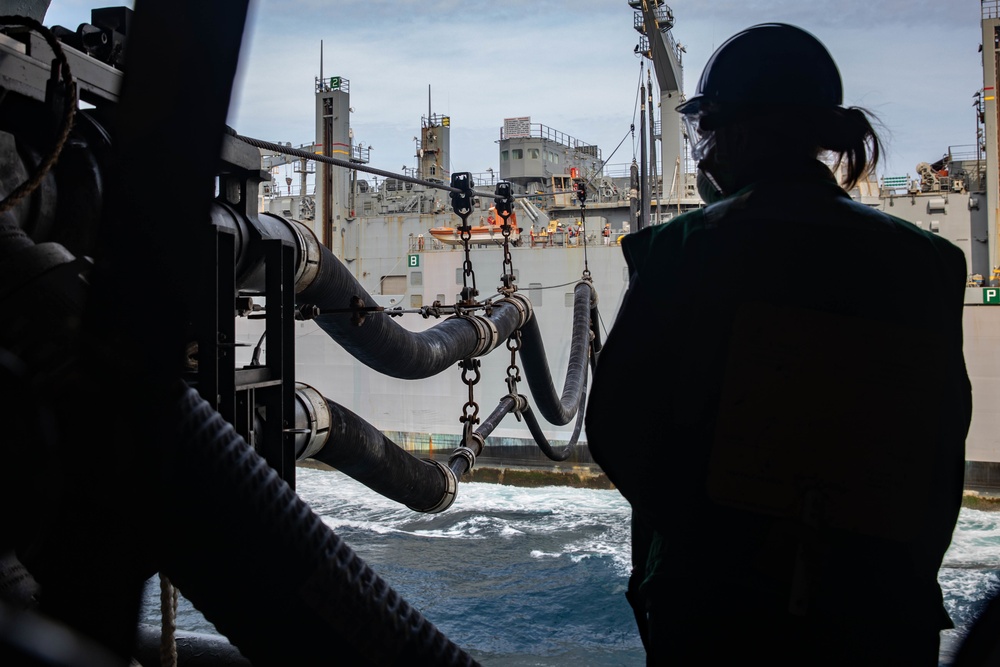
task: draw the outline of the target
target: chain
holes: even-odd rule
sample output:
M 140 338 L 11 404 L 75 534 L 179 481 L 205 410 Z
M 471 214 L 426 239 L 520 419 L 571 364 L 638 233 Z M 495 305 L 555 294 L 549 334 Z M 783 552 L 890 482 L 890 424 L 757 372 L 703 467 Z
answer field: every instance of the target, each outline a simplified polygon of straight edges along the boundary
M 582 274 L 585 279 L 589 279 L 591 275 L 589 268 L 589 260 L 587 252 L 586 240 L 587 236 L 586 225 L 586 218 L 585 214 L 587 193 L 586 184 L 582 179 L 576 183 L 576 194 L 580 204 L 580 209 L 583 244 L 584 244 L 584 269 Z
M 522 345 L 520 329 L 516 329 L 507 340 L 506 345 L 511 354 L 511 359 L 510 364 L 507 369 L 507 376 L 506 381 L 509 395 L 516 398 L 518 396 L 517 389 L 517 384 L 521 379 L 519 368 L 517 365 L 517 355 Z M 521 415 L 519 411 L 515 411 L 515 416 L 518 421 L 521 421 Z
M 475 305 L 475 299 L 478 295 L 471 258 L 471 227 L 468 222 L 473 206 L 472 174 L 468 172 L 457 172 L 452 174 L 451 185 L 460 192 L 452 192 L 451 197 L 454 212 L 461 218 L 461 224 L 459 228 L 460 236 L 464 249 L 465 258 L 463 264 L 463 287 L 461 295 L 461 305 L 468 307 Z M 471 277 L 471 286 L 468 284 Z
M 464 307 L 475 307 L 478 294 L 471 258 L 471 227 L 468 222 L 473 206 L 472 174 L 468 172 L 457 172 L 452 174 L 451 185 L 458 190 L 450 195 L 454 211 L 461 219 L 460 236 L 464 249 L 465 258 L 463 265 L 463 286 L 460 305 Z M 479 407 L 475 400 L 474 388 L 481 378 L 479 359 L 470 357 L 460 362 L 462 382 L 468 386 L 468 400 L 463 407 L 463 412 L 459 421 L 464 424 L 463 442 L 468 441 L 472 434 L 474 425 L 479 423 Z M 472 285 L 468 285 L 470 277 Z M 460 311 L 459 316 L 464 316 Z
M 510 240 L 512 229 L 511 218 L 513 218 L 513 198 L 511 182 L 501 180 L 496 187 L 495 207 L 497 214 L 502 220 L 501 231 L 504 239 L 503 248 L 503 273 L 501 277 L 502 285 L 497 289 L 500 293 L 508 295 L 516 291 L 516 287 L 510 248 Z
M 464 434 L 463 441 L 467 440 L 472 432 L 473 426 L 479 423 L 478 412 L 479 414 L 479 407 L 475 400 L 474 393 L 474 388 L 481 378 L 480 367 L 481 363 L 479 359 L 473 358 L 468 358 L 458 363 L 462 371 L 462 382 L 468 386 L 468 400 L 463 407 L 463 413 L 459 420 L 464 426 Z

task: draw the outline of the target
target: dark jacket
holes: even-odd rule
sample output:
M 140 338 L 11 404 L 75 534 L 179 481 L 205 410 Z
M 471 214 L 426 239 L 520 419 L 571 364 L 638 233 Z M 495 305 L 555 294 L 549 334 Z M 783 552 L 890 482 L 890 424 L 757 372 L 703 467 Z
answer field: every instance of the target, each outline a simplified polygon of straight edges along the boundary
M 646 600 L 689 617 L 717 614 L 818 619 L 850 618 L 854 628 L 879 626 L 889 616 L 902 627 L 949 628 L 936 576 L 960 510 L 964 464 L 964 443 L 971 415 L 971 390 L 963 359 L 962 313 L 967 272 L 962 250 L 930 232 L 851 200 L 819 162 L 790 182 L 762 182 L 716 204 L 627 236 L 622 245 L 631 274 L 628 292 L 599 359 L 588 406 L 586 432 L 593 457 L 634 508 L 633 552 Z

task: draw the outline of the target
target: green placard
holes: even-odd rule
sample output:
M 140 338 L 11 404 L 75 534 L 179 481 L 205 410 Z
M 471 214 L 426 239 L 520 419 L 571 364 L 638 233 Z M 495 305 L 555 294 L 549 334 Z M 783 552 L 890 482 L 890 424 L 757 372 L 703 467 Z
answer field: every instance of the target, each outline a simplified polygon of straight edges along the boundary
M 340 89 L 341 85 L 341 77 L 335 76 L 330 78 L 330 88 L 334 90 Z
M 415 268 L 419 267 L 419 258 L 421 257 L 417 254 L 408 254 L 408 268 Z

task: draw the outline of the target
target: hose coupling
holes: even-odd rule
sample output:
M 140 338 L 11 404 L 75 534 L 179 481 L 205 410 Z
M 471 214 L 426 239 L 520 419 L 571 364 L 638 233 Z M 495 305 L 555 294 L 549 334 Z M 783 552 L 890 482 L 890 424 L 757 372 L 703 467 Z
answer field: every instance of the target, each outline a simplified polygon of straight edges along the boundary
M 457 487 L 458 483 L 457 478 L 452 470 L 446 465 L 439 461 L 428 459 L 423 459 L 424 462 L 437 468 L 443 474 L 445 481 L 445 488 L 441 498 L 436 504 L 428 508 L 421 508 L 410 506 L 406 506 L 411 510 L 424 513 L 439 513 L 449 508 L 454 501 L 457 494 Z
M 477 345 L 470 355 L 470 357 L 479 357 L 493 350 L 499 344 L 499 334 L 496 325 L 488 318 L 476 315 L 472 315 L 465 318 L 475 327 L 477 336 Z
M 519 313 L 519 322 L 516 328 L 520 329 L 531 319 L 533 312 L 531 303 L 527 296 L 519 292 L 515 292 L 504 297 L 498 302 L 506 302 L 513 306 Z
M 452 469 L 452 463 L 457 460 L 463 460 L 467 463 L 466 472 L 471 471 L 474 466 L 476 458 L 476 453 L 470 448 L 465 446 L 461 446 L 454 450 L 449 459 L 449 469 Z

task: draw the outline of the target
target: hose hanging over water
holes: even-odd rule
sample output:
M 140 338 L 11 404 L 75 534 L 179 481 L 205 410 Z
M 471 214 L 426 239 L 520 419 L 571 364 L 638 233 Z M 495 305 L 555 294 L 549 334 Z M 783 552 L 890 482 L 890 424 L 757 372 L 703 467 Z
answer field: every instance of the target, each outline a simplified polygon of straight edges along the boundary
M 311 458 L 333 467 L 387 498 L 404 504 L 416 511 L 432 513 L 447 509 L 456 497 L 458 477 L 441 462 L 419 459 L 397 445 L 376 428 L 351 411 L 320 395 L 311 387 L 300 383 L 296 394 L 298 399 L 326 412 L 317 420 L 328 425 L 318 450 L 305 449 L 311 444 L 305 440 L 295 453 L 297 460 Z M 296 414 L 296 429 L 310 428 L 303 420 L 305 415 Z
M 543 341 L 536 321 L 532 319 L 522 329 L 522 346 L 520 350 L 520 357 L 524 367 L 526 378 L 534 400 L 542 416 L 553 425 L 565 425 L 576 416 L 586 385 L 590 347 L 591 313 L 595 296 L 592 285 L 588 282 L 580 281 L 574 291 L 574 316 L 569 359 L 566 378 L 561 396 L 557 396 L 549 368 Z
M 529 429 L 538 447 L 550 460 L 561 461 L 568 459 L 575 449 L 585 421 L 586 405 L 586 378 L 584 378 L 584 385 L 580 397 L 580 403 L 578 408 L 575 427 L 568 443 L 562 447 L 558 451 L 554 449 L 542 431 L 530 408 L 525 409 L 522 414 Z

